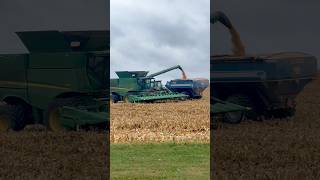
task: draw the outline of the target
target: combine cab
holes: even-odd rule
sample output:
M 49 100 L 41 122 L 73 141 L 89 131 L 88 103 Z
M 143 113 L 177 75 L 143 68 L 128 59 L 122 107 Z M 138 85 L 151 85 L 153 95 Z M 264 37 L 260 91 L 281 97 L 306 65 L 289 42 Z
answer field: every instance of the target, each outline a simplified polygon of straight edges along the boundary
M 0 54 L 0 131 L 6 131 L 10 129 L 17 130 L 22 130 L 26 125 L 38 123 L 46 125 L 51 131 L 72 130 L 76 130 L 80 128 L 87 128 L 92 126 L 106 129 L 108 124 L 109 82 L 109 33 L 106 31 L 81 31 L 74 32 L 46 31 L 34 31 L 30 32 L 19 32 L 17 33 L 30 53 L 28 54 Z
M 161 82 L 155 79 L 154 77 L 176 69 L 183 69 L 179 66 L 175 66 L 164 70 L 147 76 L 148 71 L 120 71 L 116 72 L 119 78 L 117 79 L 111 79 L 110 86 L 111 84 L 111 92 L 112 100 L 115 104 L 119 101 L 130 102 L 130 103 L 149 102 L 168 100 L 175 100 L 186 99 L 188 96 L 184 94 L 178 93 L 173 92 L 168 89 L 164 88 Z

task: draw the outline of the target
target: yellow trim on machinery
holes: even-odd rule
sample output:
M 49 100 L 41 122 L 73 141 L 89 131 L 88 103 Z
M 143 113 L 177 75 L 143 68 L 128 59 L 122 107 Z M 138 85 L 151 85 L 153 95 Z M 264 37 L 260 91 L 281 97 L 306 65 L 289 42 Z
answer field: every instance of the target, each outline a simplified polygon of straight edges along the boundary
M 46 84 L 34 83 L 29 83 L 13 81 L 0 81 L 0 88 L 3 83 L 5 87 L 6 86 L 14 86 L 12 85 L 17 86 L 19 86 L 23 88 L 26 88 L 27 86 L 31 87 L 30 86 L 34 87 L 43 88 L 55 89 L 66 90 L 71 90 L 71 88 L 64 87 L 51 85 Z

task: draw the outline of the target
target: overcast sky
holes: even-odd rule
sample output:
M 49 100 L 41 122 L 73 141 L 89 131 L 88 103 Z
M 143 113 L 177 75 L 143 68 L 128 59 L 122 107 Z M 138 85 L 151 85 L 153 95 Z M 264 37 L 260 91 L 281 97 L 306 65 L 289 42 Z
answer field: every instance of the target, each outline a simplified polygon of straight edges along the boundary
M 204 0 L 137 0 L 111 0 L 111 77 L 116 77 L 115 71 L 126 70 L 147 70 L 154 72 L 179 64 L 183 67 L 190 78 L 199 77 L 209 77 L 210 30 L 209 15 L 210 17 L 210 0 Z M 158 79 L 167 80 L 181 77 L 180 71 L 174 71 L 158 77 Z
M 18 38 L 13 32 L 20 31 L 52 30 L 80 31 L 78 30 L 104 30 L 109 29 L 109 0 L 26 0 L 0 0 L 0 53 L 12 53 L 27 52 L 27 51 Z
M 240 34 L 243 41 L 247 49 L 248 53 L 252 54 L 261 53 L 269 53 L 283 51 L 300 51 L 312 54 L 320 58 L 320 25 L 319 21 L 320 13 L 320 0 L 307 0 L 303 1 L 295 0 L 261 0 L 257 1 L 251 0 L 243 0 L 239 1 L 231 0 L 216 0 L 211 4 L 211 8 L 225 12 L 229 17 Z M 230 53 L 231 47 L 229 33 L 222 25 L 212 25 L 213 33 L 211 37 L 213 41 L 213 45 L 211 49 L 216 53 Z

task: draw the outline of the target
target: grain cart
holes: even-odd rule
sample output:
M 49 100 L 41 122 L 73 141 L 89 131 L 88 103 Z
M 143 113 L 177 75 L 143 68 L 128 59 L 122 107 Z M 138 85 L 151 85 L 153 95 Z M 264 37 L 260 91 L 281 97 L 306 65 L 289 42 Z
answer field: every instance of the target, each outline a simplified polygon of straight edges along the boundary
M 212 88 L 211 95 L 220 99 L 247 107 L 252 109 L 246 113 L 246 117 L 251 119 L 272 118 L 284 118 L 294 116 L 296 104 L 295 98 L 305 85 L 315 78 L 317 71 L 317 59 L 311 55 L 299 52 L 281 52 L 279 53 L 260 55 L 248 55 L 244 54 L 240 55 L 219 55 L 211 56 L 211 85 L 215 88 Z M 228 28 L 234 28 L 229 20 L 222 12 L 214 14 L 211 18 L 211 23 L 217 22 L 218 20 Z M 239 123 L 240 115 L 233 114 L 227 117 L 225 121 L 232 123 Z
M 202 94 L 205 89 L 209 86 L 209 80 L 207 79 L 202 78 L 198 78 L 196 79 L 178 79 L 172 80 L 167 82 L 165 86 L 170 90 L 174 92 L 186 94 L 191 99 L 198 99 L 202 98 Z
M 119 78 L 117 79 L 111 79 L 111 94 L 113 102 L 116 103 L 119 101 L 134 103 L 141 102 L 150 102 L 166 100 L 183 99 L 187 98 L 188 96 L 184 94 L 178 93 L 173 92 L 163 87 L 161 81 L 155 79 L 156 76 L 163 74 L 176 69 L 180 69 L 183 73 L 182 67 L 178 65 L 158 72 L 153 74 L 147 75 L 149 71 L 120 71 L 116 72 Z
M 109 83 L 109 36 L 107 31 L 84 31 L 70 32 L 48 31 L 34 31 L 30 32 L 16 32 L 28 50 L 29 54 L 0 54 L 0 130 L 5 131 L 12 129 L 17 131 L 22 129 L 28 124 L 45 124 L 51 131 L 70 130 L 75 130 L 81 128 L 87 128 L 91 126 L 106 128 L 108 123 Z

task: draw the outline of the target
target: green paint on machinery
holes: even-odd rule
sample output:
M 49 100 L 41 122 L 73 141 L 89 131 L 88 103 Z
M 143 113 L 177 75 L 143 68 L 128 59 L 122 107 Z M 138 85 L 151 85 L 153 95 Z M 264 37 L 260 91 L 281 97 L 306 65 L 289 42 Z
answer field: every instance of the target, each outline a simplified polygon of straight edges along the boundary
M 106 128 L 108 123 L 109 87 L 109 31 L 70 31 L 66 32 L 54 31 L 30 31 L 28 32 L 18 32 L 17 34 L 23 42 L 29 52 L 28 54 L 0 54 L 0 131 L 6 131 L 10 129 L 16 130 L 20 130 L 29 124 L 43 124 L 53 131 L 68 130 L 75 130 L 79 128 L 88 128 L 92 126 Z
M 189 97 L 185 94 L 177 93 L 173 92 L 167 89 L 162 85 L 161 81 L 155 79 L 156 76 L 163 74 L 176 69 L 180 69 L 183 73 L 182 67 L 178 65 L 158 72 L 153 74 L 147 75 L 150 72 L 146 71 L 120 71 L 116 72 L 119 78 L 117 79 L 111 79 L 110 83 L 111 89 L 111 94 L 113 102 L 116 103 L 119 101 L 123 101 L 132 103 L 145 102 L 149 102 L 166 100 L 179 99 L 185 99 Z
M 218 119 L 221 119 L 226 122 L 236 124 L 234 123 L 238 123 L 241 121 L 245 118 L 245 112 L 250 111 L 251 109 L 247 107 L 242 106 L 232 103 L 220 100 L 216 98 L 212 97 L 211 98 L 211 103 L 210 101 L 211 106 L 210 111 L 211 123 L 210 121 L 212 130 L 213 129 L 217 129 L 218 125 Z M 225 120 L 228 119 L 228 121 Z

